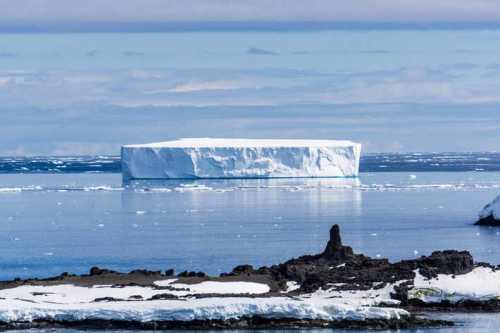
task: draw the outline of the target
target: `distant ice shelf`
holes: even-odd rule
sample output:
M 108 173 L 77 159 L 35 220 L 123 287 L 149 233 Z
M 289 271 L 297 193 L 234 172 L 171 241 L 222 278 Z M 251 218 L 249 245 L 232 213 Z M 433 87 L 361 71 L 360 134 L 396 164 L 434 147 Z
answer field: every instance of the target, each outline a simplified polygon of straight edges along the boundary
M 123 146 L 121 151 L 122 171 L 124 179 L 186 179 L 209 178 L 273 178 L 296 177 L 358 177 L 361 144 L 349 141 L 323 140 L 283 140 L 237 139 L 190 138 L 164 142 Z

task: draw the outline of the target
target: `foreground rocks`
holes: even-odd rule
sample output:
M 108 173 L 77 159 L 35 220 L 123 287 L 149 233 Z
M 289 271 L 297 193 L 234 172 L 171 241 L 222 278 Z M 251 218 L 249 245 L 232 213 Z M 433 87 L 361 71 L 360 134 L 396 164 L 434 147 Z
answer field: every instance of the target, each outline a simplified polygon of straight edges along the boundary
M 500 274 L 494 266 L 475 262 L 469 252 L 463 251 L 437 251 L 428 256 L 392 263 L 385 259 L 374 259 L 354 252 L 351 247 L 343 245 L 338 225 L 331 227 L 329 241 L 322 253 L 302 256 L 273 266 L 256 268 L 249 265 L 241 265 L 217 277 L 211 277 L 202 272 L 185 272 L 136 270 L 124 273 L 93 267 L 88 274 L 76 275 L 65 273 L 53 278 L 0 281 L 0 329 L 67 327 L 90 329 L 114 328 L 119 329 L 222 329 L 314 327 L 389 329 L 452 325 L 448 322 L 425 319 L 414 315 L 422 310 L 463 310 L 500 311 L 500 287 L 495 290 Z
M 323 320 L 293 319 L 295 318 L 275 319 L 257 317 L 223 320 L 166 321 L 149 321 L 147 322 L 115 320 L 85 320 L 68 322 L 54 321 L 41 321 L 18 323 L 0 323 L 0 330 L 52 329 L 61 328 L 69 328 L 83 330 L 182 330 L 200 330 L 255 329 L 283 329 L 316 328 L 350 329 L 391 330 L 438 327 L 447 327 L 454 326 L 453 322 L 442 320 L 430 320 L 414 316 L 398 320 L 369 319 L 365 321 L 353 320 L 331 321 Z

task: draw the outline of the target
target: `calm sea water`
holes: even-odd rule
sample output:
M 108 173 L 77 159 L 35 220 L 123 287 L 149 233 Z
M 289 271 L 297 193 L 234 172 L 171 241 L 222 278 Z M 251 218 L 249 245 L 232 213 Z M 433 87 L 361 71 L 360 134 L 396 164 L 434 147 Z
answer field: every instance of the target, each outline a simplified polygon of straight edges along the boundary
M 481 152 L 477 153 L 455 153 L 379 153 L 365 154 L 361 157 L 360 166 L 361 172 L 381 172 L 418 171 L 423 172 L 436 171 L 450 172 L 465 171 L 500 171 L 500 153 Z M 0 173 L 119 173 L 121 169 L 121 162 L 119 156 L 78 156 L 56 157 L 0 157 Z
M 469 170 L 498 170 L 500 163 L 497 154 L 380 154 L 364 157 L 360 179 L 307 179 L 163 181 L 122 183 L 121 174 L 110 172 L 119 170 L 119 159 L 113 157 L 13 159 L 4 158 L 0 176 L 0 249 L 2 256 L 0 263 L 0 279 L 49 276 L 66 271 L 81 273 L 96 265 L 124 271 L 141 267 L 151 269 L 203 270 L 213 274 L 224 272 L 239 264 L 267 265 L 280 262 L 294 256 L 321 251 L 327 240 L 329 226 L 340 223 L 345 242 L 359 252 L 395 260 L 427 254 L 438 249 L 468 249 L 480 260 L 500 264 L 500 230 L 472 226 L 480 209 L 500 192 L 500 171 L 462 171 Z M 372 172 L 379 170 L 413 170 L 409 172 Z M 49 164 L 61 172 L 46 173 Z M 433 168 L 444 168 L 455 172 L 429 171 Z
M 427 254 L 440 249 L 470 250 L 477 260 L 500 264 L 500 230 L 473 226 L 479 210 L 500 192 L 500 172 L 481 169 L 498 170 L 498 156 L 466 154 L 418 155 L 412 154 L 405 158 L 400 155 L 377 155 L 365 159 L 360 179 L 308 179 L 163 181 L 122 183 L 121 174 L 102 170 L 107 164 L 116 165 L 109 170 L 117 171 L 118 160 L 108 157 L 91 158 L 86 163 L 57 158 L 44 159 L 37 165 L 67 165 L 71 172 L 40 173 L 40 169 L 32 169 L 31 162 L 4 162 L 0 176 L 0 279 L 19 277 L 46 277 L 64 272 L 83 273 L 95 265 L 123 271 L 139 268 L 155 269 L 200 270 L 215 274 L 227 271 L 237 264 L 247 263 L 257 266 L 277 263 L 292 257 L 321 251 L 326 243 L 330 225 L 340 223 L 344 242 L 352 246 L 356 252 L 398 260 Z M 476 315 L 467 317 L 455 315 L 465 323 L 452 332 L 492 332 L 491 327 L 498 324 L 498 315 Z M 445 163 L 448 171 L 427 171 Z M 373 172 L 378 169 L 413 170 L 394 172 Z M 22 173 L 11 171 L 19 167 L 28 169 Z M 80 173 L 75 172 L 75 163 L 79 163 Z M 101 166 L 96 174 L 97 164 Z

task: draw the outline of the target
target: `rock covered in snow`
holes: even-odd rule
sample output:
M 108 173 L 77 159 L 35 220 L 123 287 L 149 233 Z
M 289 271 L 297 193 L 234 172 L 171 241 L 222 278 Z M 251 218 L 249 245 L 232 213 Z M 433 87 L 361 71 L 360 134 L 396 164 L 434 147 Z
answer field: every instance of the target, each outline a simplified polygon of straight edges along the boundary
M 65 273 L 55 278 L 0 281 L 0 329 L 50 327 L 54 325 L 85 328 L 92 322 L 95 327 L 138 328 L 172 329 L 189 328 L 259 328 L 304 327 L 398 328 L 412 326 L 420 327 L 446 324 L 413 316 L 408 310 L 437 307 L 483 309 L 494 312 L 500 310 L 500 269 L 483 263 L 475 264 L 471 255 L 465 251 L 437 251 L 428 256 L 392 263 L 385 259 L 375 259 L 353 252 L 351 247 L 343 245 L 338 224 L 330 229 L 329 239 L 324 251 L 315 255 L 306 255 L 275 265 L 255 269 L 249 265 L 238 265 L 231 272 L 212 277 L 200 272 L 185 272 L 175 275 L 171 269 L 165 272 L 140 269 L 125 273 L 93 267 L 88 274 L 76 275 Z
M 155 143 L 123 146 L 121 151 L 122 163 L 122 170 L 124 179 L 182 179 L 205 178 L 261 178 L 284 177 L 357 177 L 359 170 L 359 159 L 362 145 L 349 141 L 319 140 L 273 140 L 192 138 L 174 141 Z
M 476 223 L 476 225 L 500 226 L 500 196 L 497 196 L 492 202 L 488 204 L 483 208 L 479 214 L 479 219 Z

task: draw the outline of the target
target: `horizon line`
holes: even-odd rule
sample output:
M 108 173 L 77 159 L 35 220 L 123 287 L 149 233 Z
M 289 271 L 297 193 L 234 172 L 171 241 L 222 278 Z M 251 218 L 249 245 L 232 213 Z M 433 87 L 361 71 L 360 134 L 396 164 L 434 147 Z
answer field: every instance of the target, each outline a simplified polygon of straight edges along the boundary
M 358 21 L 215 21 L 181 21 L 159 22 L 121 22 L 87 21 L 85 22 L 6 22 L 0 23 L 0 33 L 127 33 L 182 32 L 227 32 L 236 31 L 247 32 L 257 31 L 268 32 L 305 31 L 343 30 L 354 31 L 381 30 L 500 30 L 500 21 L 476 22 L 448 21 L 411 22 L 383 21 L 362 22 Z

